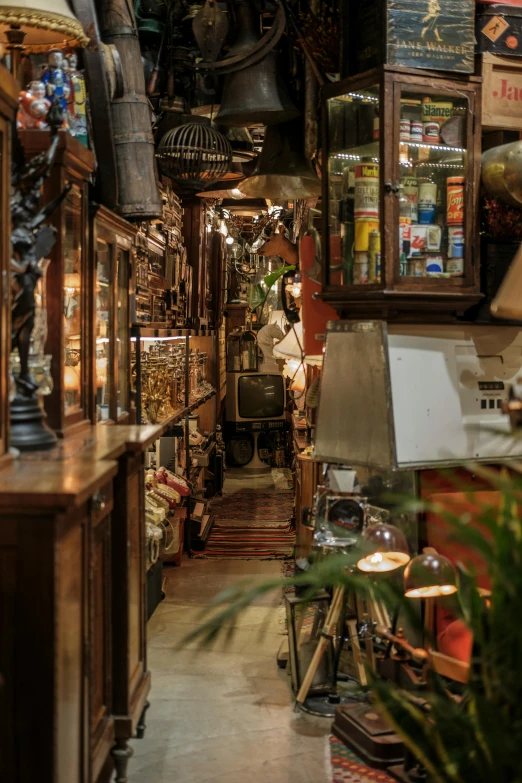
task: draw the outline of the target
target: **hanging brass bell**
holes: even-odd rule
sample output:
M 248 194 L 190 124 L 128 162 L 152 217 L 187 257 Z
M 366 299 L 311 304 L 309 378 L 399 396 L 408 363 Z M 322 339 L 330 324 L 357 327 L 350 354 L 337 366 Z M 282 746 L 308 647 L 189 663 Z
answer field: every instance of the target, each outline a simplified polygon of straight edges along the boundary
M 262 150 L 252 176 L 242 181 L 240 187 L 242 193 L 249 197 L 290 200 L 319 196 L 321 192 L 321 184 L 310 164 L 306 159 L 302 151 L 303 128 L 301 122 L 296 120 L 267 128 Z
M 239 69 L 225 76 L 220 108 L 215 120 L 218 125 L 234 126 L 259 125 L 269 125 L 287 121 L 298 116 L 299 112 L 288 95 L 277 72 L 277 54 L 272 50 L 257 62 L 244 68 L 238 63 Z M 238 35 L 229 53 L 231 57 L 249 54 L 260 38 L 256 31 L 257 14 L 248 0 L 240 0 L 235 4 Z

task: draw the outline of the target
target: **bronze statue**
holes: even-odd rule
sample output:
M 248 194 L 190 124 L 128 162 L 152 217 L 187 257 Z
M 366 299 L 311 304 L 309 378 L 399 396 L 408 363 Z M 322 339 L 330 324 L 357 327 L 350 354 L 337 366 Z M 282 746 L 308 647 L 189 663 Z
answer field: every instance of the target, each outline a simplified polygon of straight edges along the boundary
M 30 373 L 28 365 L 31 333 L 34 325 L 35 301 L 35 288 L 41 273 L 39 266 L 40 259 L 48 255 L 54 244 L 56 229 L 49 225 L 42 225 L 63 199 L 69 188 L 44 208 L 40 208 L 41 189 L 53 163 L 59 139 L 58 132 L 64 122 L 59 100 L 54 98 L 47 119 L 51 134 L 51 142 L 48 150 L 26 162 L 23 149 L 15 131 L 12 175 L 11 212 L 12 225 L 11 242 L 12 246 L 11 263 L 11 303 L 12 317 L 11 350 L 18 349 L 20 361 L 20 372 L 16 379 L 16 396 L 11 405 L 11 444 L 21 449 L 48 448 L 55 443 L 55 436 L 43 423 L 44 416 L 36 396 L 38 385 Z

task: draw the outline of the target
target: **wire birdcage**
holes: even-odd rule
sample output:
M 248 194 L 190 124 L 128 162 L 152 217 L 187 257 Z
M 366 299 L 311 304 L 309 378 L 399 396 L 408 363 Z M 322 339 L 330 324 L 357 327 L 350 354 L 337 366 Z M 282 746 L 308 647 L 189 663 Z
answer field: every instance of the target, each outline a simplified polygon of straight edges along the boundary
M 188 123 L 168 131 L 162 138 L 158 146 L 157 155 L 163 173 L 188 190 L 199 190 L 220 180 L 229 168 L 232 160 L 232 149 L 230 144 L 223 134 L 207 125 L 196 123 Z

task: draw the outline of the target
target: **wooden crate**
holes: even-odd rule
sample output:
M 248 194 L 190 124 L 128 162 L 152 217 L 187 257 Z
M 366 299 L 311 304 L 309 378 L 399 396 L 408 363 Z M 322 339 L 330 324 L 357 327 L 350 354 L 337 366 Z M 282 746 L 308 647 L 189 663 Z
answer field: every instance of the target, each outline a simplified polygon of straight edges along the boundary
M 522 131 L 522 57 L 506 57 L 485 53 L 479 56 L 481 74 L 483 79 L 482 98 L 482 125 L 485 130 L 493 128 Z

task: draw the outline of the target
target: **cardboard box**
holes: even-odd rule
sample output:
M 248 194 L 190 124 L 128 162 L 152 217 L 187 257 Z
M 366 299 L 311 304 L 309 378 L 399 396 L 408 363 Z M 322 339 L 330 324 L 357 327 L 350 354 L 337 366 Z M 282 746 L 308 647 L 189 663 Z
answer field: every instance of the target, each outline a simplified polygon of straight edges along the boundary
M 480 69 L 483 80 L 482 97 L 482 124 L 484 129 L 500 128 L 500 129 L 520 131 L 522 127 L 522 59 L 514 57 L 502 57 L 486 53 L 479 56 Z
M 383 64 L 470 74 L 474 72 L 475 26 L 475 0 L 348 0 L 344 3 L 343 20 L 343 49 L 342 76 L 358 74 Z

